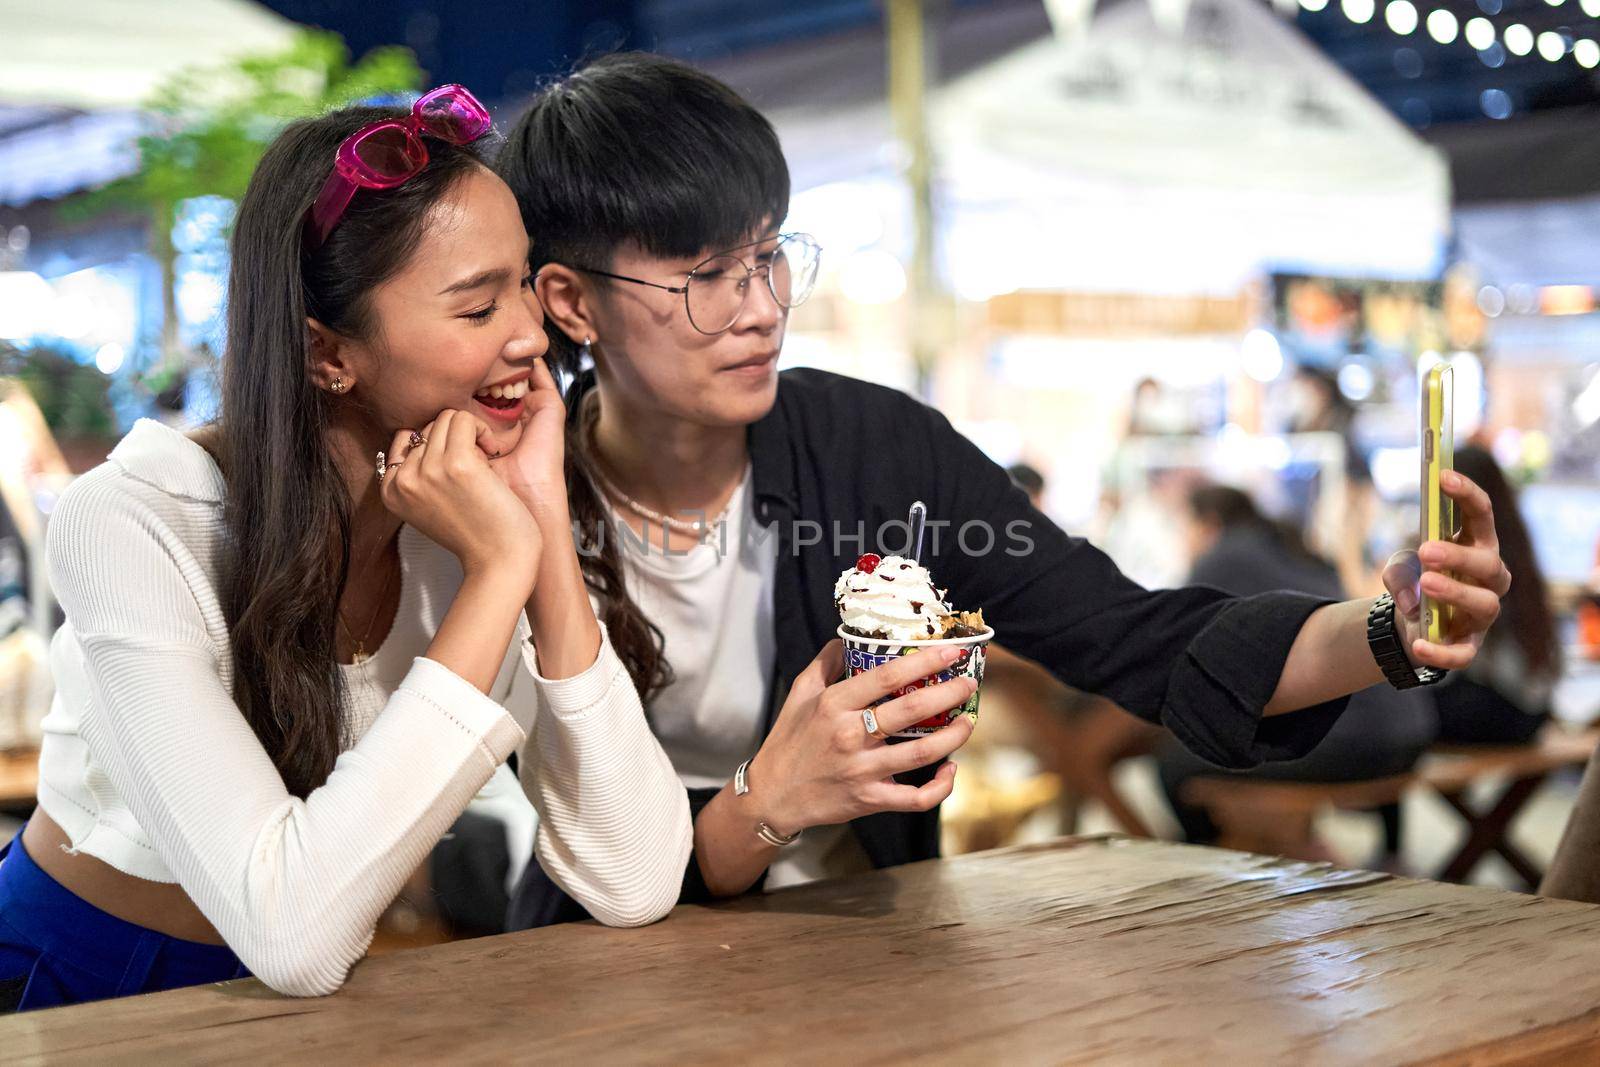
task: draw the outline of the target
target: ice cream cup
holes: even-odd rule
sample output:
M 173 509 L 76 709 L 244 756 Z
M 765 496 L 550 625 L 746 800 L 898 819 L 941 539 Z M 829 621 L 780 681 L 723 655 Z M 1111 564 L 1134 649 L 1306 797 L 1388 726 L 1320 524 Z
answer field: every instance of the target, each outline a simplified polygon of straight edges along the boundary
M 985 668 L 986 646 L 995 634 L 991 628 L 979 635 L 959 638 L 902 641 L 865 638 L 849 633 L 842 625 L 836 633 L 843 640 L 846 677 L 851 677 L 926 648 L 958 647 L 964 650 L 962 656 L 945 669 L 928 678 L 918 680 L 873 702 L 875 706 L 925 687 L 964 677 L 973 678 L 981 688 Z M 964 705 L 915 724 L 893 735 L 897 737 L 914 737 L 932 733 L 953 721 L 956 715 L 968 714 L 976 724 L 980 692 L 975 692 Z

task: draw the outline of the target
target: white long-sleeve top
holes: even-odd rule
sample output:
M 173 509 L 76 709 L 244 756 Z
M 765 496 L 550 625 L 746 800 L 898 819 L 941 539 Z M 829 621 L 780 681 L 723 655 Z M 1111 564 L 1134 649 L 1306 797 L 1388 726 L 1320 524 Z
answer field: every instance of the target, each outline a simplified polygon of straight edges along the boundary
M 390 633 L 370 660 L 344 669 L 347 747 L 325 783 L 303 800 L 291 795 L 234 701 L 231 644 L 219 597 L 225 482 L 210 454 L 186 436 L 157 422 L 141 421 L 102 465 L 75 481 L 54 508 L 46 538 L 51 580 L 67 617 L 50 650 L 58 693 L 44 724 L 39 805 L 64 829 L 74 847 L 138 878 L 179 883 L 250 971 L 276 990 L 295 996 L 335 991 L 370 943 L 377 919 L 411 873 L 510 752 L 520 747 L 521 782 L 539 816 L 535 848 L 544 870 L 598 919 L 612 925 L 640 925 L 663 917 L 676 901 L 694 838 L 685 791 L 647 724 L 630 678 L 604 634 L 597 661 L 580 676 L 554 681 L 540 677 L 525 619 L 489 696 L 423 654 L 459 587 L 462 572 L 453 556 L 408 526 L 400 532 L 401 602 Z

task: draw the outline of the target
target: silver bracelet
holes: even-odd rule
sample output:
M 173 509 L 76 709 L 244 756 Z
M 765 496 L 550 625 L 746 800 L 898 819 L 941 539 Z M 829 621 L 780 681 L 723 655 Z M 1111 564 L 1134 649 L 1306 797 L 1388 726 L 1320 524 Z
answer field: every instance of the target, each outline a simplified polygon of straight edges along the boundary
M 799 831 L 787 836 L 782 835 L 773 830 L 766 822 L 758 822 L 756 829 L 756 835 L 765 843 L 778 849 L 793 844 L 800 838 L 803 831 Z
M 776 848 L 781 848 L 792 844 L 801 837 L 804 830 L 785 836 L 772 829 L 765 821 L 757 823 L 755 834 L 765 843 Z M 745 760 L 736 770 L 734 777 L 735 796 L 743 796 L 749 793 L 748 770 L 751 760 Z

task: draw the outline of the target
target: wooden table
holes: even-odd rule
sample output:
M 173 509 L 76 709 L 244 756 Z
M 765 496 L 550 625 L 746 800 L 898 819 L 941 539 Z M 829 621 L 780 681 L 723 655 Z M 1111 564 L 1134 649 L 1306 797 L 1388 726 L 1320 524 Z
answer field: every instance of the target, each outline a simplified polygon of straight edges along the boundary
M 1600 907 L 1158 842 L 1104 837 L 1080 838 L 920 864 L 710 907 L 683 907 L 663 923 L 637 931 L 574 925 L 399 953 L 362 962 L 338 996 L 288 1001 L 250 980 L 0 1019 L 0 1059 L 17 1062 L 400 1062 L 905 1063 L 1352 1064 L 1595 1062 L 1600 1055 Z

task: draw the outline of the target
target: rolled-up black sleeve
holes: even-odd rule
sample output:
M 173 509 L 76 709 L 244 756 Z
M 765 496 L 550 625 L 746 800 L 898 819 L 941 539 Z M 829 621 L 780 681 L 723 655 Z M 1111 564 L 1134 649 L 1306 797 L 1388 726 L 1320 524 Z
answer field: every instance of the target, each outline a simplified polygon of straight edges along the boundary
M 1140 717 L 1163 724 L 1195 754 L 1220 767 L 1241 769 L 1302 756 L 1322 740 L 1348 701 L 1344 698 L 1269 718 L 1262 714 L 1279 682 L 1291 646 L 1309 614 L 1331 601 L 1289 592 L 1237 598 L 1210 587 L 1146 590 L 1126 577 L 1105 554 L 1083 539 L 1069 536 L 1034 508 L 1000 468 L 929 408 L 927 452 L 940 458 L 934 513 L 958 525 L 980 519 L 995 532 L 993 547 L 976 535 L 947 538 L 924 557 L 958 609 L 982 608 L 1002 645 L 1045 666 L 1068 685 L 1104 696 Z
M 1328 601 L 1298 593 L 1277 592 L 1220 601 L 1215 615 L 1191 640 L 1171 672 L 1160 721 L 1195 755 L 1224 768 L 1245 769 L 1260 763 L 1296 759 L 1321 742 L 1349 700 L 1341 698 L 1291 713 L 1265 717 L 1260 714 L 1275 690 L 1292 643 L 1310 614 Z

